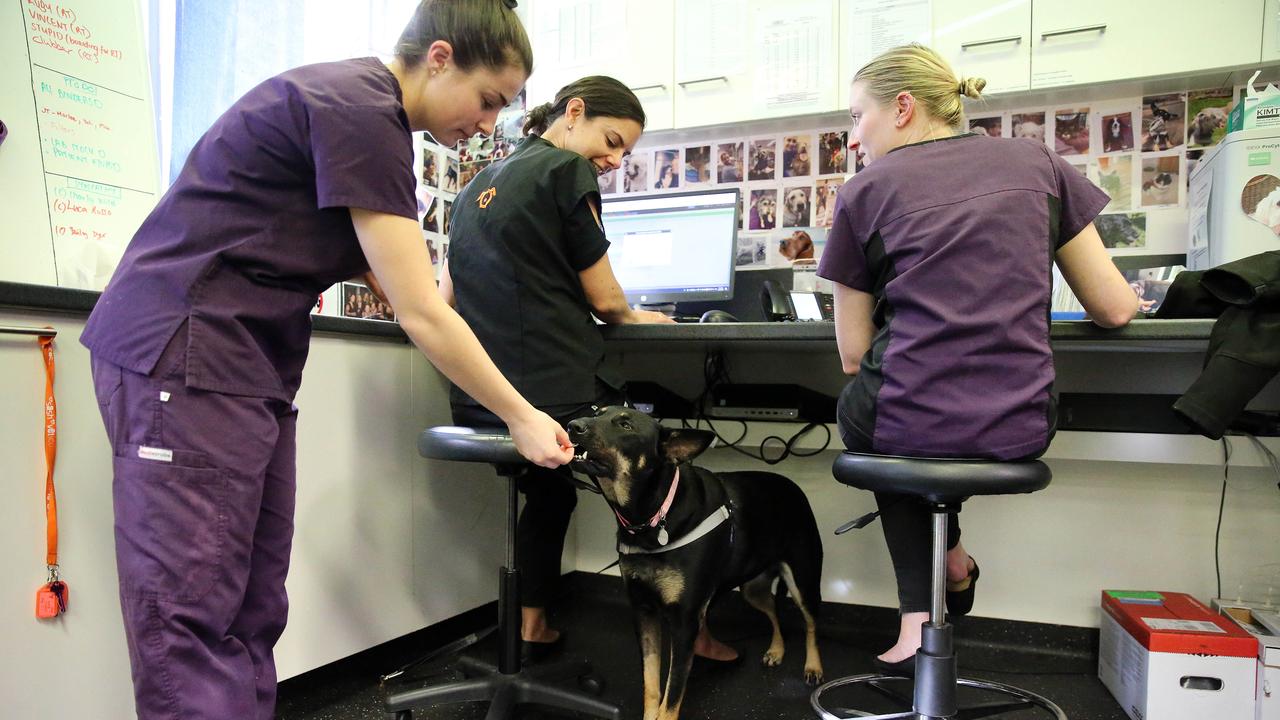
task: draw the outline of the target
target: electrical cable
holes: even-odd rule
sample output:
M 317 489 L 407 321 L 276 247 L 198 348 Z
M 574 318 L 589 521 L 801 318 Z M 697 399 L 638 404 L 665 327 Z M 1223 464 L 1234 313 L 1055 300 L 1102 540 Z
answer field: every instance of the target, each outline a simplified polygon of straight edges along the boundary
M 1223 448 L 1223 478 L 1220 495 L 1220 502 L 1218 512 L 1214 546 L 1214 558 L 1217 593 L 1215 597 L 1222 598 L 1221 566 L 1220 561 L 1220 549 L 1221 531 L 1225 505 L 1225 498 L 1229 475 L 1229 462 L 1231 454 L 1231 444 L 1225 436 L 1221 440 Z

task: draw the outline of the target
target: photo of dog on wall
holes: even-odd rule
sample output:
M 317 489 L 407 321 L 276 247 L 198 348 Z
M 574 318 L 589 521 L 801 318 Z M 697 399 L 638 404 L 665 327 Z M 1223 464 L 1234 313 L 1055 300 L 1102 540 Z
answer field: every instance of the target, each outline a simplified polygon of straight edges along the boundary
M 776 140 L 771 138 L 750 141 L 748 155 L 748 179 L 754 181 L 775 179 L 776 173 Z
M 599 191 L 602 195 L 616 193 L 617 191 L 617 178 L 620 171 L 611 169 L 598 176 Z
M 767 259 L 766 246 L 766 237 L 761 235 L 739 235 L 737 239 L 737 252 L 734 266 L 747 266 L 766 263 Z
M 1167 156 L 1142 158 L 1141 206 L 1145 207 L 1174 205 L 1178 203 L 1181 184 L 1180 173 L 1180 155 L 1169 155 Z
M 1002 115 L 973 118 L 969 119 L 969 130 L 971 133 L 993 137 L 1004 137 L 1004 119 Z
M 1161 151 L 1182 146 L 1186 112 L 1186 95 L 1178 93 L 1144 97 L 1142 102 L 1141 139 L 1141 148 L 1142 152 Z
M 1111 200 L 1102 212 L 1116 212 L 1127 211 L 1132 208 L 1133 164 L 1133 155 L 1106 156 L 1098 158 L 1094 167 L 1097 176 L 1089 178 L 1099 187 L 1110 196 Z
M 684 177 L 686 186 L 709 183 L 711 176 L 711 147 L 706 145 L 686 147 L 684 158 Z
M 1131 111 L 1117 114 L 1103 116 L 1101 122 L 1102 152 L 1109 153 L 1128 151 L 1134 149 L 1133 120 L 1133 115 Z
M 744 176 L 743 169 L 743 142 L 731 142 L 729 143 L 720 143 L 716 146 L 717 164 L 716 174 L 718 183 L 732 183 L 741 182 Z
M 813 225 L 819 227 L 831 227 L 833 220 L 837 193 L 844 183 L 843 179 L 837 178 L 821 179 L 817 181 L 814 196 Z
M 783 227 L 805 227 L 811 225 L 811 204 L 812 186 L 791 186 L 783 189 Z
M 776 189 L 751 190 L 748 230 L 770 230 L 776 228 L 777 193 Z
M 679 173 L 680 151 L 675 149 L 654 151 L 653 189 L 669 189 L 679 187 L 680 181 Z
M 1095 220 L 1095 226 L 1106 248 L 1128 248 L 1145 247 L 1146 233 L 1146 213 L 1136 213 L 1100 214 Z
M 1090 151 L 1089 114 L 1089 108 L 1057 110 L 1054 115 L 1054 143 L 1055 151 L 1060 155 L 1087 155 Z
M 1042 143 L 1045 142 L 1045 134 L 1046 112 L 1026 112 L 1011 115 L 1012 137 L 1036 140 Z
M 1226 134 L 1227 119 L 1233 99 L 1233 92 L 1230 88 L 1193 92 L 1188 95 L 1187 106 L 1187 148 L 1203 148 L 1218 144 Z
M 842 174 L 847 171 L 847 154 L 848 130 L 824 132 L 819 134 L 819 169 L 819 175 Z
M 649 155 L 645 153 L 632 153 L 627 159 L 621 170 L 623 174 L 623 193 L 641 192 L 647 190 L 648 166 Z
M 812 136 L 789 136 L 784 138 L 783 145 L 783 174 L 785 178 L 805 176 L 810 175 L 812 166 L 811 149 Z
M 803 230 L 796 230 L 789 235 L 782 238 L 778 241 L 778 251 L 781 256 L 791 262 L 813 262 L 815 249 L 812 237 L 809 233 Z

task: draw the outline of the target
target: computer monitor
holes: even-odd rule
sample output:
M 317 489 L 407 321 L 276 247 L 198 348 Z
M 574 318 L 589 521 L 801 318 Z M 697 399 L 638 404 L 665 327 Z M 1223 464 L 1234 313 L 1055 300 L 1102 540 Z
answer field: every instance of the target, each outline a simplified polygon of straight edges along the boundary
M 613 270 L 630 304 L 657 304 L 700 300 L 723 300 L 732 298 L 740 196 L 738 188 L 638 197 L 607 198 L 603 201 L 602 219 L 607 236 L 611 243 L 608 253 Z

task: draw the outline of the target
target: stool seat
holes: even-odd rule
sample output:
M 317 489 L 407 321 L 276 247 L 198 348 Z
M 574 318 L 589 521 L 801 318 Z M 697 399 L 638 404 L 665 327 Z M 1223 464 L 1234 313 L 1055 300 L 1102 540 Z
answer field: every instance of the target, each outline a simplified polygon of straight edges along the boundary
M 466 462 L 480 462 L 503 465 L 526 464 L 527 460 L 518 452 L 510 435 L 503 429 L 491 429 L 449 426 L 436 426 L 424 430 L 419 437 L 418 448 L 420 455 L 426 458 Z
M 1046 488 L 1051 479 L 1050 468 L 1038 460 L 1007 462 L 968 458 L 919 458 L 849 452 L 842 452 L 833 463 L 833 475 L 840 483 L 867 490 L 920 496 L 931 502 L 951 503 L 976 495 L 1016 494 L 1033 492 Z

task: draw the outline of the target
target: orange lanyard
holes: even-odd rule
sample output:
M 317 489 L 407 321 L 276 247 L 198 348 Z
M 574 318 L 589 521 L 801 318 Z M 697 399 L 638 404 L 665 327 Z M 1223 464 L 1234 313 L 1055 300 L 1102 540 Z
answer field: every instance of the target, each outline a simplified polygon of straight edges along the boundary
M 46 371 L 44 414 L 44 444 L 46 463 L 45 505 L 47 526 L 47 547 L 46 560 L 48 567 L 48 581 L 37 591 L 36 604 L 36 618 L 44 620 L 54 619 L 66 611 L 68 595 L 67 584 L 60 579 L 57 555 L 57 517 L 54 473 L 57 439 L 56 404 L 54 394 L 54 366 L 53 335 L 38 337 Z
M 56 403 L 54 393 L 55 368 L 52 336 L 40 336 L 39 342 L 43 357 L 46 373 L 44 412 L 44 448 L 46 463 L 45 507 L 47 524 L 47 545 L 46 562 L 48 566 L 51 581 L 57 580 L 58 569 L 57 548 L 58 539 L 57 526 L 57 512 L 54 477 L 57 443 Z

